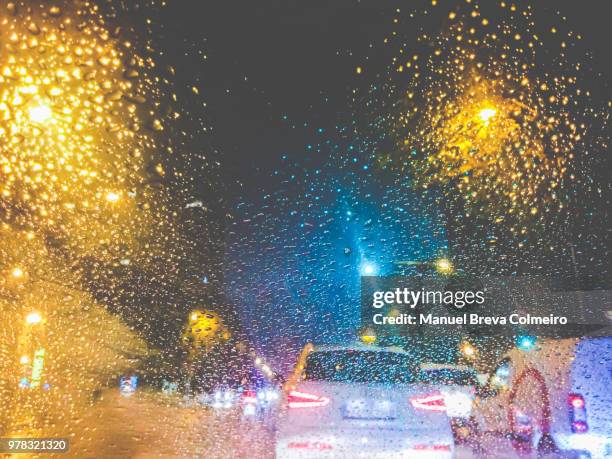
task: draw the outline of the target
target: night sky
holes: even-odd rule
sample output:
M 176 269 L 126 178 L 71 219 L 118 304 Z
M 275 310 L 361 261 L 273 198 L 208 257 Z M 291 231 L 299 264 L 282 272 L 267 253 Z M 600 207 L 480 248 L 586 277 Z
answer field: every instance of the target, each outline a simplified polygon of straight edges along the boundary
M 345 299 L 333 298 L 335 285 L 354 282 L 364 262 L 374 258 L 384 274 L 390 274 L 393 258 L 430 257 L 447 252 L 447 237 L 440 196 L 434 192 L 417 197 L 406 192 L 410 183 L 390 173 L 374 174 L 378 151 L 392 148 L 376 129 L 368 130 L 381 106 L 365 106 L 368 97 L 353 98 L 354 90 L 363 95 L 388 81 L 390 62 L 398 49 L 383 43 L 393 30 L 392 22 L 397 9 L 432 12 L 418 15 L 419 29 L 406 27 L 401 31 L 404 41 L 416 41 L 420 29 L 435 33 L 446 19 L 428 2 L 393 2 L 344 0 L 299 2 L 295 0 L 283 2 L 191 1 L 169 2 L 152 18 L 153 40 L 162 60 L 176 68 L 175 87 L 184 89 L 190 113 L 208 127 L 208 133 L 191 138 L 191 148 L 214 152 L 221 164 L 223 212 L 231 217 L 226 222 L 225 287 L 230 302 L 237 303 L 245 326 L 266 337 L 265 325 L 249 321 L 249 310 L 256 316 L 284 301 L 298 328 L 320 313 L 305 303 L 327 302 L 347 304 L 356 301 L 350 294 Z M 610 63 L 606 58 L 611 29 L 598 1 L 543 1 L 534 2 L 533 18 L 543 27 L 555 26 L 560 21 L 555 12 L 567 18 L 566 27 L 582 34 L 581 47 L 569 51 L 571 59 L 585 60 L 590 81 L 583 82 L 602 100 L 607 100 Z M 604 185 L 604 198 L 592 200 L 587 193 L 578 199 L 588 199 L 590 207 L 576 209 L 572 237 L 582 275 L 608 278 L 605 214 L 609 201 Z M 476 263 L 513 273 L 563 266 L 565 271 L 572 271 L 566 249 L 545 260 L 540 249 L 524 252 L 502 246 L 493 255 L 477 251 L 469 236 L 490 237 L 488 228 L 465 227 L 469 237 L 463 241 Z M 604 184 L 608 162 L 599 158 L 582 172 Z M 282 294 L 252 291 L 254 279 L 268 291 L 281 282 L 306 285 Z M 351 275 L 342 279 L 330 266 L 351 263 Z M 202 182 L 196 186 L 195 198 L 211 196 L 215 191 Z M 343 326 L 331 320 L 321 322 L 318 332 L 324 334 Z M 205 105 L 196 105 L 188 89 L 196 86 Z M 540 246 L 557 236 L 542 229 Z M 353 123 L 361 123 L 359 135 L 352 135 Z M 309 267 L 297 261 L 301 256 L 313 261 Z M 293 273 L 293 280 L 282 280 L 284 270 Z M 306 328 L 288 334 L 313 334 Z M 316 274 L 326 272 L 324 283 Z M 404 242 L 405 232 L 413 239 Z M 379 205 L 387 200 L 390 208 Z M 403 211 L 411 215 L 397 217 Z M 587 49 L 591 56 L 581 56 Z
M 199 83 L 208 105 L 204 113 L 211 121 L 215 132 L 214 144 L 221 149 L 225 160 L 237 163 L 241 176 L 252 176 L 252 167 L 276 167 L 281 154 L 289 150 L 303 153 L 312 131 L 288 128 L 281 118 L 286 115 L 293 126 L 306 122 L 316 127 L 336 123 L 339 114 L 349 111 L 347 104 L 350 91 L 353 87 L 366 85 L 383 73 L 388 62 L 388 50 L 380 43 L 389 30 L 394 11 L 398 7 L 419 9 L 431 3 L 422 1 L 404 2 L 367 0 L 303 1 L 269 1 L 261 2 L 227 1 L 206 2 L 187 0 L 179 2 L 169 2 L 157 19 L 165 34 L 159 41 L 171 61 L 177 62 L 178 78 Z M 609 22 L 602 12 L 603 2 L 592 0 L 578 2 L 570 1 L 541 0 L 536 3 L 540 16 L 545 17 L 558 10 L 567 16 L 570 26 L 583 34 L 584 40 L 593 52 L 596 71 L 609 75 L 610 63 L 606 58 L 611 36 Z M 355 67 L 366 64 L 368 71 L 361 76 L 355 75 Z

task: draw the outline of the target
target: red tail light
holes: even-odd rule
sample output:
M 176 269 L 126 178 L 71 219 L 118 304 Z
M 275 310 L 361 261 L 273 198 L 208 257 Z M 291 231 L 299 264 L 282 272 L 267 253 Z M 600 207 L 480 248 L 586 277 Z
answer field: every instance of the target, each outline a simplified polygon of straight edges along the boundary
M 568 396 L 568 404 L 570 423 L 572 432 L 577 433 L 586 433 L 588 430 L 587 417 L 586 404 L 584 399 L 581 394 L 570 393 Z
M 242 400 L 244 404 L 256 404 L 257 402 L 257 397 L 255 391 L 248 390 L 242 393 Z
M 433 411 L 442 412 L 446 411 L 446 407 L 443 394 L 438 393 L 417 397 L 411 398 L 410 401 L 411 405 L 416 409 L 429 411 Z
M 304 408 L 321 407 L 325 406 L 329 403 L 330 399 L 327 397 L 317 395 L 304 392 L 297 391 L 291 390 L 288 395 L 288 406 L 291 408 Z

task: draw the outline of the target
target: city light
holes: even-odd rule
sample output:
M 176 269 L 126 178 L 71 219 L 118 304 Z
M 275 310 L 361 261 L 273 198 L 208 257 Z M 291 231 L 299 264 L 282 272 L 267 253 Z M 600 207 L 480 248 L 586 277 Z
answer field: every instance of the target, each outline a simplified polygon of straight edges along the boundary
M 15 267 L 12 271 L 12 276 L 16 278 L 20 278 L 23 277 L 24 273 L 22 269 L 18 267 Z
M 536 343 L 536 337 L 532 336 L 519 336 L 517 339 L 517 347 L 522 350 L 530 350 L 534 348 Z
M 30 120 L 36 123 L 44 123 L 50 120 L 52 116 L 52 110 L 46 105 L 39 105 L 29 108 L 29 114 Z
M 26 322 L 27 324 L 32 325 L 38 324 L 42 321 L 42 317 L 40 313 L 35 311 L 33 311 L 26 316 Z
M 376 275 L 377 271 L 377 268 L 375 264 L 368 262 L 364 262 L 361 267 L 361 271 L 362 275 L 367 276 L 372 276 Z
M 490 119 L 494 117 L 497 112 L 495 109 L 491 108 L 485 108 L 480 111 L 478 115 L 481 120 L 485 123 L 488 123 Z
M 445 274 L 449 274 L 453 272 L 454 268 L 452 262 L 446 258 L 440 258 L 435 261 L 435 268 L 438 273 Z
M 463 342 L 460 346 L 460 351 L 463 355 L 465 357 L 469 359 L 475 358 L 476 354 L 476 349 L 471 343 L 467 342 Z
M 110 202 L 116 202 L 119 200 L 120 196 L 118 193 L 113 192 L 109 192 L 106 196 L 106 200 Z
M 372 344 L 376 342 L 377 338 L 376 334 L 372 328 L 370 327 L 366 327 L 362 332 L 360 337 L 361 341 L 365 344 Z

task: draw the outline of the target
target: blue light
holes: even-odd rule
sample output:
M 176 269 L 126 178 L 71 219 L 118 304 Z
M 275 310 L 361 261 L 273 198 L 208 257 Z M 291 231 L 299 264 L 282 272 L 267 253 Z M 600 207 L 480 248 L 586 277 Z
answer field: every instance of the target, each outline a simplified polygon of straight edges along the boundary
M 535 346 L 536 341 L 536 337 L 530 336 L 519 336 L 517 340 L 517 345 L 519 349 L 524 350 L 530 350 L 534 348 Z
M 378 270 L 375 264 L 374 264 L 370 262 L 363 262 L 360 270 L 362 275 L 367 276 L 372 276 L 376 275 Z

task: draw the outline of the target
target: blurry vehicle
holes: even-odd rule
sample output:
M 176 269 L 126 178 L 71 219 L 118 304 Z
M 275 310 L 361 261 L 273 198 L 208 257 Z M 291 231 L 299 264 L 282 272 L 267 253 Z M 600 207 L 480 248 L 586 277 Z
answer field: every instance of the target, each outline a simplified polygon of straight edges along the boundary
M 223 412 L 234 408 L 238 406 L 242 396 L 243 388 L 239 387 L 231 387 L 223 385 L 219 385 L 209 392 L 205 391 L 200 393 L 195 397 L 200 404 L 212 407 L 217 412 Z
M 462 365 L 428 363 L 420 365 L 419 379 L 421 382 L 439 390 L 444 396 L 447 414 L 451 419 L 451 423 L 455 439 L 460 441 L 466 438 L 470 433 L 467 425 L 469 421 L 472 407 L 472 403 L 475 396 L 476 389 L 479 385 L 476 371 L 471 367 Z
M 406 457 L 449 458 L 454 456 L 454 441 L 442 393 L 418 382 L 416 363 L 409 353 L 400 349 L 375 347 L 360 345 L 349 347 L 331 347 L 306 345 L 300 357 L 293 375 L 286 384 L 283 403 L 277 424 L 276 458 L 300 458 L 323 457 L 345 458 Z
M 612 373 L 612 336 L 601 336 L 541 341 L 526 349 L 520 346 L 508 352 L 497 365 L 486 385 L 477 396 L 473 410 L 474 429 L 481 446 L 486 451 L 485 441 L 500 437 L 511 438 L 512 446 L 520 453 L 535 453 L 540 457 L 554 457 L 597 458 L 612 457 L 612 392 L 610 388 Z
M 255 419 L 267 419 L 271 421 L 271 416 L 278 404 L 280 393 L 279 389 L 273 386 L 266 386 L 253 389 L 247 390 L 242 393 L 242 413 L 244 417 Z
M 214 409 L 215 414 L 220 415 L 233 411 L 238 411 L 246 418 L 260 420 L 269 417 L 278 404 L 280 391 L 277 383 L 264 375 L 260 369 L 254 365 L 251 359 L 247 358 L 241 360 L 239 365 L 228 363 L 224 366 L 220 366 L 213 383 L 211 385 L 211 378 L 207 379 L 208 385 L 200 385 L 196 398 L 199 404 L 209 406 Z

